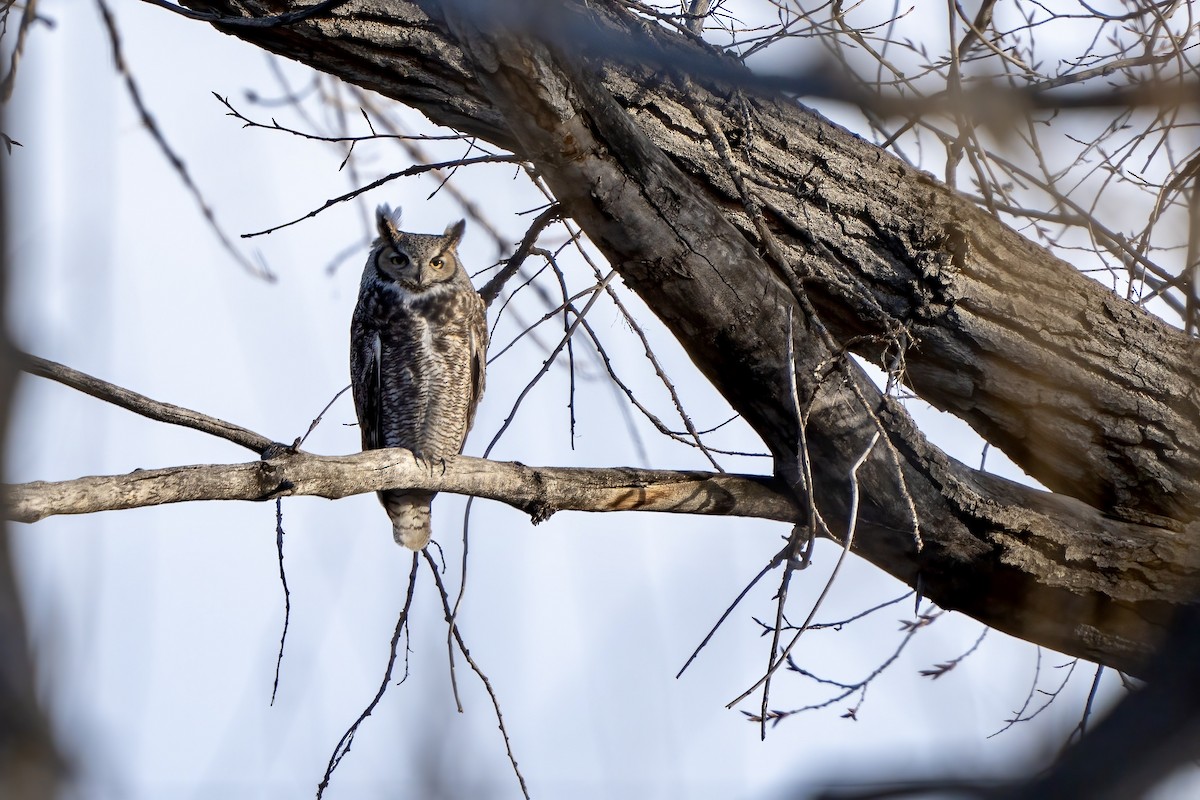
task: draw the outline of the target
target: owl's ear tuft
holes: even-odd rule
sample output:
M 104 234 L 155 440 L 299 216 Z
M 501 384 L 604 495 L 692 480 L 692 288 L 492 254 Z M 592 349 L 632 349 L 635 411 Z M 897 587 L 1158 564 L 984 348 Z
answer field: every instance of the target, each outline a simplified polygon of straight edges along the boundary
M 448 247 L 452 248 L 457 246 L 463 235 L 465 228 L 465 220 L 460 220 L 450 225 L 445 229 L 444 236 L 450 240 Z
M 394 239 L 399 230 L 399 225 L 401 220 L 402 210 L 399 206 L 393 211 L 389 205 L 385 203 L 380 205 L 377 210 L 376 220 L 377 224 L 377 229 L 380 236 L 387 240 Z

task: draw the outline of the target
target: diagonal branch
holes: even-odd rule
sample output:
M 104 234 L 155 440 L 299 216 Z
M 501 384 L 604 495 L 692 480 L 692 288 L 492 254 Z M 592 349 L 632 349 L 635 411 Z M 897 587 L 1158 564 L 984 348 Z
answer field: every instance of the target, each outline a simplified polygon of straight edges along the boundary
M 525 236 L 512 256 L 505 261 L 505 266 L 478 291 L 486 305 L 490 306 L 503 289 L 504 285 L 516 274 L 533 249 L 539 237 L 546 227 L 562 216 L 563 212 L 558 204 L 553 204 L 539 215 L 531 224 Z
M 187 427 L 225 439 L 262 455 L 278 444 L 259 434 L 231 423 L 180 406 L 158 401 L 50 360 L 27 354 L 22 357 L 22 369 L 30 374 L 49 379 L 70 387 L 96 398 L 157 421 Z
M 167 0 L 143 0 L 144 2 L 161 7 L 171 12 L 188 18 L 231 27 L 260 28 L 282 27 L 319 16 L 346 2 L 346 0 L 324 0 L 314 5 L 273 16 L 251 17 L 226 16 L 215 13 L 208 13 L 183 7 Z
M 800 253 L 785 266 L 799 274 L 779 275 L 750 240 L 751 232 L 676 164 L 589 66 L 509 28 L 482 29 L 469 13 L 447 13 L 447 25 L 474 64 L 481 85 L 508 120 L 521 152 L 536 153 L 539 172 L 557 199 L 621 273 L 624 284 L 639 294 L 685 346 L 696 365 L 760 434 L 776 456 L 776 469 L 784 472 L 794 459 L 790 445 L 797 440 L 794 405 L 785 387 L 788 315 L 795 314 L 796 379 L 812 425 L 807 434 L 821 516 L 839 528 L 851 519 L 844 479 L 854 459 L 883 423 L 901 468 L 883 453 L 872 454 L 859 474 L 863 500 L 855 551 L 915 587 L 944 608 L 959 610 L 1005 632 L 1110 665 L 1115 661 L 1139 669 L 1145 652 L 1137 642 L 1160 637 L 1171 612 L 1200 588 L 1199 549 L 1169 578 L 1159 569 L 1153 553 L 1160 546 L 1193 548 L 1184 530 L 1191 522 L 1138 514 L 1112 515 L 1068 497 L 1038 492 L 967 467 L 930 446 L 898 403 L 883 395 L 828 337 L 823 319 L 835 335 L 852 317 L 878 323 L 874 292 L 864 291 L 852 314 L 831 304 L 816 316 L 807 300 L 822 288 L 805 269 L 819 270 L 832 279 L 825 262 Z M 1112 572 L 1112 524 L 1151 546 Z M 1056 265 L 1052 277 L 1114 307 L 1118 303 L 1065 266 Z M 922 522 L 924 548 L 914 546 L 910 509 L 894 499 L 905 485 Z M 949 331 L 968 309 L 966 300 L 940 319 Z M 1185 500 L 1188 479 L 1180 477 L 1173 503 Z M 1012 248 L 1024 241 L 1010 232 L 998 237 Z M 1122 307 L 1127 332 L 1139 312 Z M 896 243 L 890 229 L 877 232 L 885 247 Z M 882 157 L 864 153 L 857 166 L 876 163 Z M 955 263 L 942 252 L 943 280 Z M 1153 588 L 1140 591 L 1151 562 Z M 817 136 L 828 142 L 836 133 L 820 131 Z M 933 348 L 932 334 L 925 336 L 922 348 Z M 1176 415 L 1190 414 L 1184 402 Z

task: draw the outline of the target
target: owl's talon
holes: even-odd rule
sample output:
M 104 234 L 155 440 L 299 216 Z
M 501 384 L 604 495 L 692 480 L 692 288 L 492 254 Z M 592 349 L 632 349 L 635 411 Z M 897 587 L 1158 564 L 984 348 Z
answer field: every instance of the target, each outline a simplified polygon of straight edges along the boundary
M 442 462 L 444 472 L 444 459 L 437 459 L 425 456 L 419 453 L 413 452 L 414 462 L 432 477 L 438 460 Z

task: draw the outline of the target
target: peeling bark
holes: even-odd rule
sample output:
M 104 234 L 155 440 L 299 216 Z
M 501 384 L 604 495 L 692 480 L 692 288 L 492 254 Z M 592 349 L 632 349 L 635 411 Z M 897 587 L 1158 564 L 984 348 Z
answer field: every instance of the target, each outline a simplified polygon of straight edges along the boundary
M 769 444 L 781 475 L 798 480 L 797 421 L 787 373 L 794 371 L 808 416 L 807 437 L 818 509 L 834 531 L 844 530 L 849 468 L 880 424 L 891 446 L 878 448 L 859 474 L 866 503 L 854 550 L 939 602 L 1017 636 L 1133 672 L 1160 638 L 1175 608 L 1195 596 L 1200 569 L 1200 344 L 1117 297 L 939 183 L 793 102 L 698 77 L 690 80 L 592 54 L 588 61 L 479 14 L 479 3 L 351 0 L 326 17 L 279 28 L 229 30 L 235 35 L 418 108 L 435 121 L 482 137 L 533 162 L 568 212 L 681 342 L 703 372 Z M 912 340 L 904 378 L 924 399 L 961 417 L 1056 494 L 1035 491 L 969 468 L 930 446 L 900 407 L 885 399 L 843 354 L 846 347 L 878 360 L 885 343 L 903 334 Z M 641 24 L 613 1 L 537 5 L 694 59 L 721 58 L 675 32 Z M 260 0 L 195 0 L 192 6 L 259 15 L 280 9 Z M 905 494 L 920 520 L 919 540 Z

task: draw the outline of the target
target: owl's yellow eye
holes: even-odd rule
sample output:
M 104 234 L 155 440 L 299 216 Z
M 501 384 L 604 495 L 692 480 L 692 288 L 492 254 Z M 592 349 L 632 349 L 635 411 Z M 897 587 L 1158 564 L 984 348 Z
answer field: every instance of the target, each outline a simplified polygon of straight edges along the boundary
M 430 264 L 436 269 L 441 269 L 444 264 L 444 260 L 440 257 L 436 257 L 430 260 Z

